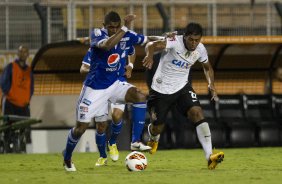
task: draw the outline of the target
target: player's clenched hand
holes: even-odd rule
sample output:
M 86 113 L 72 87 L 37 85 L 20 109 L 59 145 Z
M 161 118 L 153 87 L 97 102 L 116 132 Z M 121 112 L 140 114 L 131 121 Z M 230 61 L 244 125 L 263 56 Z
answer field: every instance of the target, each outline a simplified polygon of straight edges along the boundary
M 126 68 L 126 76 L 127 78 L 131 78 L 132 72 L 132 67 L 128 65 L 124 68 Z
M 177 31 L 172 31 L 174 32 L 168 32 L 164 33 L 164 35 L 167 39 L 168 38 L 174 39 L 177 34 Z
M 143 61 L 143 66 L 149 69 L 151 69 L 153 64 L 153 58 L 151 57 L 145 56 L 144 60 Z
M 129 27 L 131 23 L 136 17 L 137 16 L 133 14 L 129 14 L 125 16 L 124 19 L 124 26 Z
M 208 87 L 211 93 L 212 98 L 210 99 L 215 101 L 217 101 L 215 102 L 219 101 L 219 98 L 216 91 L 214 86 L 209 85 Z

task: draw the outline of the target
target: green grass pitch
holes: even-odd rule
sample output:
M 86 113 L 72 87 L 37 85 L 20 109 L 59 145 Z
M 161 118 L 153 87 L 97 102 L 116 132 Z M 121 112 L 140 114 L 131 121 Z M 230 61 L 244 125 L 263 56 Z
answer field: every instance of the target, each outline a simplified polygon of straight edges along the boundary
M 193 184 L 197 183 L 210 184 L 230 184 L 234 183 L 245 184 L 275 184 L 273 183 L 282 184 L 282 146 L 275 148 L 257 148 L 235 149 L 223 149 L 225 156 L 224 162 L 219 165 L 215 170 L 208 170 L 202 149 L 169 150 L 163 151 L 159 151 L 154 155 L 146 154 L 148 161 L 148 167 L 145 171 L 139 172 L 130 172 L 125 168 L 124 161 L 125 157 L 130 151 L 124 151 L 120 152 L 120 160 L 116 162 L 108 161 L 108 165 L 104 167 L 94 167 L 95 163 L 98 157 L 98 153 L 74 153 L 73 160 L 78 171 L 73 173 L 65 172 L 62 166 L 62 159 L 61 154 L 0 154 L 0 184 L 8 184 L 12 183 L 27 184 L 35 183 L 38 184 L 69 184 L 73 183 L 78 184 L 86 184 L 90 183 L 97 184 L 164 184 Z

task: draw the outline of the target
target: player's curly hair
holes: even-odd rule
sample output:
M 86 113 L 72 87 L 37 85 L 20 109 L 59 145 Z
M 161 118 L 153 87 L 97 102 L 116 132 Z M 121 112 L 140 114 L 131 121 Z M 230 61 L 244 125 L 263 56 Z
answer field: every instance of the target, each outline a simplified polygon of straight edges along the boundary
M 186 26 L 184 34 L 185 36 L 192 35 L 198 35 L 202 36 L 203 34 L 203 29 L 201 25 L 198 23 L 192 22 L 190 23 Z
M 121 22 L 121 19 L 118 13 L 113 11 L 111 11 L 105 15 L 104 20 L 104 24 L 106 25 L 110 23 L 111 22 Z

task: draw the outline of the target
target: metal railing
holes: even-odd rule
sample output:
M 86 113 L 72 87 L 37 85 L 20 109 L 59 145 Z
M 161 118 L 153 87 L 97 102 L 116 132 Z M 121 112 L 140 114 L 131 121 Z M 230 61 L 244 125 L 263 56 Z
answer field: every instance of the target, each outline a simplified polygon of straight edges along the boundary
M 0 0 L 0 49 L 9 51 L 17 48 L 19 44 L 24 44 L 33 49 L 39 49 L 42 45 L 40 24 L 40 20 L 34 8 L 34 3 L 39 3 L 44 9 L 44 13 L 47 18 L 47 43 L 74 39 L 78 37 L 83 37 L 88 36 L 93 27 L 101 27 L 105 13 L 111 10 L 117 11 L 122 17 L 129 13 L 133 13 L 137 15 L 137 19 L 131 28 L 140 33 L 147 35 L 160 35 L 162 32 L 162 20 L 156 7 L 156 3 L 160 2 L 162 3 L 169 18 L 169 30 L 176 30 L 181 31 L 189 21 L 195 21 L 200 22 L 203 26 L 205 34 L 210 36 L 235 35 L 241 36 L 250 35 L 281 35 L 281 18 L 275 7 L 275 3 L 282 3 L 282 0 L 256 0 L 254 4 L 244 0 L 237 0 L 236 2 L 229 0 L 165 0 L 161 1 L 151 0 L 116 0 L 114 1 L 88 0 Z

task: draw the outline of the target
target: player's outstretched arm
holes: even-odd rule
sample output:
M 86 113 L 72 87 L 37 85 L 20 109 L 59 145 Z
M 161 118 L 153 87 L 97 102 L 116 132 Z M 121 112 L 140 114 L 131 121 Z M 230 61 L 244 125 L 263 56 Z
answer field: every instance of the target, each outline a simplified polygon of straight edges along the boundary
M 202 64 L 206 78 L 208 83 L 208 87 L 210 91 L 212 96 L 211 100 L 218 101 L 219 99 L 215 88 L 214 81 L 214 71 L 209 61 L 205 63 L 202 63 Z
M 130 55 L 128 55 L 128 65 L 126 67 L 126 76 L 127 78 L 131 78 L 132 72 L 136 57 L 136 54 L 134 50 L 134 54 Z
M 98 45 L 98 47 L 102 49 L 109 50 L 115 46 L 122 38 L 128 30 L 128 28 L 133 20 L 136 18 L 136 15 L 130 14 L 124 18 L 124 25 L 113 35 Z
M 165 49 L 166 47 L 166 40 L 158 40 L 160 41 L 155 41 L 147 43 L 146 47 L 145 48 L 146 55 L 143 61 L 143 66 L 149 69 L 153 68 L 152 67 L 153 61 L 153 56 L 155 51 L 160 51 Z
M 147 36 L 149 42 L 150 41 L 154 41 L 165 40 L 167 38 L 173 38 L 171 39 L 175 38 L 176 34 L 177 36 L 177 31 L 172 31 L 174 32 L 167 32 L 162 35 L 164 36 Z

